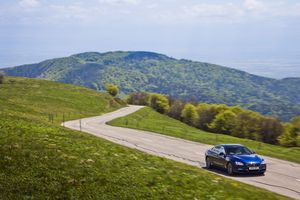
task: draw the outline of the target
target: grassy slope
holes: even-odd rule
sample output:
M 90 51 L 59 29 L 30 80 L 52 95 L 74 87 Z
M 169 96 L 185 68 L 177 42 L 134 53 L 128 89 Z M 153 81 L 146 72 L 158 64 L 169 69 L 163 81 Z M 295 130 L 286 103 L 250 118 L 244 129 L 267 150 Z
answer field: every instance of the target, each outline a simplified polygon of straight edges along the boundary
M 210 133 L 191 127 L 177 120 L 171 118 L 165 115 L 160 114 L 154 111 L 149 107 L 145 107 L 137 112 L 127 116 L 115 120 L 108 123 L 108 124 L 112 125 L 125 127 L 144 130 L 163 134 L 181 138 L 202 143 L 214 145 L 218 144 L 227 143 L 235 143 L 242 144 L 246 146 L 255 151 L 259 154 L 277 158 L 293 162 L 300 164 L 300 148 L 286 148 L 278 146 L 266 144 L 251 140 L 247 139 L 238 138 L 230 136 L 218 134 Z
M 84 114 L 78 115 L 78 110 L 88 110 L 98 109 L 96 113 L 88 112 L 84 115 L 90 116 L 111 110 L 116 108 L 106 109 L 110 97 L 92 90 L 69 85 L 61 84 L 33 79 L 10 77 L 6 77 L 5 83 L 0 86 L 1 93 L 0 100 L 0 199 L 126 199 L 244 199 L 288 199 L 274 193 L 215 175 L 195 167 L 162 158 L 157 157 L 132 149 L 115 144 L 88 134 L 59 126 L 62 112 L 72 112 L 76 111 L 76 115 L 71 115 L 69 119 L 81 118 Z M 54 113 L 59 112 L 54 124 L 48 122 L 48 113 Z

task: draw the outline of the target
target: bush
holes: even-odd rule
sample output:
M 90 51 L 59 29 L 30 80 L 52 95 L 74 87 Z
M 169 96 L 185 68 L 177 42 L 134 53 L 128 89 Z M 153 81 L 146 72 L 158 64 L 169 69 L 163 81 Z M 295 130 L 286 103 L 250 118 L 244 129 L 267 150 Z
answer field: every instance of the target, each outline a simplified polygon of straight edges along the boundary
M 105 88 L 109 94 L 113 96 L 113 97 L 117 95 L 119 93 L 119 89 L 117 88 L 118 87 L 112 84 L 108 84 L 107 82 L 106 86 L 107 85 Z
M 145 92 L 140 92 L 138 93 L 132 93 L 129 95 L 127 97 L 125 101 L 127 104 L 140 105 L 148 105 L 150 98 L 150 94 Z
M 182 112 L 181 116 L 186 124 L 194 126 L 196 126 L 197 122 L 197 121 L 199 118 L 197 111 L 195 106 L 189 103 L 187 104 L 186 104 Z
M 154 93 L 152 94 L 151 95 L 149 105 L 158 112 L 161 113 L 165 113 L 169 108 L 169 103 L 167 98 L 160 94 Z
M 4 79 L 4 75 L 0 73 L 0 84 L 2 84 Z

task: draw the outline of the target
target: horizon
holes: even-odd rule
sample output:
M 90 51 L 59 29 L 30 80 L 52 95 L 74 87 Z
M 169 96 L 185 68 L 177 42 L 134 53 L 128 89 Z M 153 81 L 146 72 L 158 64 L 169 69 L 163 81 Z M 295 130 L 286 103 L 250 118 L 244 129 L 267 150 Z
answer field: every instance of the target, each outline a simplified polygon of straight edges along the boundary
M 276 1 L 266 0 L 223 1 L 219 0 L 192 0 L 188 1 L 176 0 L 144 0 L 95 0 L 87 2 L 66 0 L 62 1 L 54 0 L 13 0 L 6 2 L 0 2 L 0 68 L 11 67 L 42 62 L 42 61 L 60 57 L 67 57 L 71 55 L 86 52 L 133 51 L 143 51 L 154 52 L 178 59 L 186 59 L 198 62 L 206 62 L 240 70 L 260 76 L 279 79 L 290 77 L 300 77 L 300 29 L 298 25 L 300 18 L 300 3 L 295 0 Z

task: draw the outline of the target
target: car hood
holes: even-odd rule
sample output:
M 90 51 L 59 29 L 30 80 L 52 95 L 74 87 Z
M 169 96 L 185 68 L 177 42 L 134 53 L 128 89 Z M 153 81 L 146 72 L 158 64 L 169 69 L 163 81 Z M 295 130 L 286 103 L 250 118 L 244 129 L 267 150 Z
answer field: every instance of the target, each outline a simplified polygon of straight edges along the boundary
M 252 155 L 236 155 L 230 156 L 236 160 L 243 161 L 241 162 L 248 163 L 252 162 L 259 163 L 263 160 L 263 159 L 258 156 L 254 154 L 250 154 Z

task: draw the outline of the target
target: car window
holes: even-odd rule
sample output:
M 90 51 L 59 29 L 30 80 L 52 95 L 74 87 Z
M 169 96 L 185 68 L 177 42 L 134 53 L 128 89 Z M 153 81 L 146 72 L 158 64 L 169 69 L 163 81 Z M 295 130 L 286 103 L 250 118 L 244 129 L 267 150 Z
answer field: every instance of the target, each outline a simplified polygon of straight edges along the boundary
M 212 150 L 213 152 L 218 153 L 219 153 L 220 146 L 215 146 Z
M 232 148 L 227 148 L 227 155 L 247 155 L 252 153 L 248 148 L 244 147 L 230 147 Z
M 220 153 L 224 153 L 225 155 L 225 151 L 224 147 L 220 147 L 219 151 L 219 155 Z

